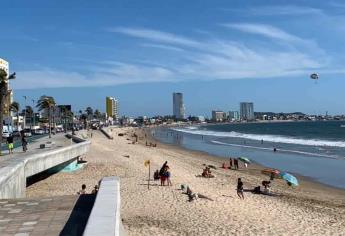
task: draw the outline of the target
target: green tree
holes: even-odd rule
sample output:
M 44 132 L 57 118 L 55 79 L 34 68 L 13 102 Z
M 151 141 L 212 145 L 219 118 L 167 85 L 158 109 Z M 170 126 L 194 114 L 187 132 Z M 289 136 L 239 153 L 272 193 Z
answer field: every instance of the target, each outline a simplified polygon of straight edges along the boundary
M 42 95 L 37 102 L 36 108 L 37 107 L 39 112 L 40 111 L 46 110 L 48 114 L 49 132 L 49 138 L 51 138 L 51 128 L 52 114 L 53 108 L 54 108 L 56 104 L 54 98 L 50 96 Z
M 28 117 L 30 120 L 30 128 L 32 125 L 33 115 L 34 111 L 33 113 L 33 108 L 31 106 L 27 105 L 25 108 L 25 117 Z

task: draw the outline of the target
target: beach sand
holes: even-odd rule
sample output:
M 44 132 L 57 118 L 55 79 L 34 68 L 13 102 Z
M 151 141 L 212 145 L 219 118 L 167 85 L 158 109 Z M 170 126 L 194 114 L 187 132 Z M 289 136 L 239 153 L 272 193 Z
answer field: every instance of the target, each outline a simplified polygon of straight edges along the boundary
M 272 191 L 280 196 L 273 197 L 245 192 L 245 200 L 241 200 L 237 197 L 236 190 L 237 177 L 242 177 L 245 189 L 251 189 L 256 186 L 260 185 L 261 181 L 269 178 L 259 173 L 262 167 L 255 165 L 250 165 L 248 169 L 232 170 L 227 170 L 220 168 L 223 160 L 200 152 L 189 151 L 170 145 L 158 143 L 157 147 L 145 147 L 145 141 L 157 143 L 147 135 L 147 140 L 143 129 L 127 128 L 112 128 L 114 139 L 109 141 L 99 130 L 93 134 L 91 150 L 85 158 L 89 162 L 83 169 L 72 173 L 58 173 L 27 187 L 27 197 L 50 196 L 75 194 L 84 182 L 87 186 L 87 190 L 91 193 L 92 188 L 102 177 L 114 175 L 121 177 L 121 216 L 127 235 L 277 235 L 345 235 L 345 191 L 316 183 L 305 179 L 300 179 L 300 187 L 290 187 L 282 180 L 274 180 Z M 167 161 L 172 174 L 172 186 L 160 186 L 158 181 L 151 181 L 150 191 L 147 186 L 148 168 L 143 165 L 145 160 L 151 160 L 151 178 L 154 171 Z M 193 191 L 207 196 L 214 200 L 200 199 L 190 202 L 187 197 L 180 189 L 180 184 L 188 184 Z M 214 165 L 218 169 L 212 171 L 217 177 L 209 179 L 195 176 L 202 174 L 203 164 Z M 132 144 L 134 131 L 139 137 L 139 143 Z M 118 133 L 126 133 L 126 136 L 118 136 Z

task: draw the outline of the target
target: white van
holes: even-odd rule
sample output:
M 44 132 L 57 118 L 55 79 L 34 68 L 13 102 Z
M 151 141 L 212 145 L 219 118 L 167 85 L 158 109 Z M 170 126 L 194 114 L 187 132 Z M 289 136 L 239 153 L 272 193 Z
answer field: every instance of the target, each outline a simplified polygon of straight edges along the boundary
M 12 131 L 12 127 L 10 126 L 6 126 L 8 125 L 4 126 L 3 127 L 2 137 L 6 138 L 9 137 L 12 132 L 10 131 Z

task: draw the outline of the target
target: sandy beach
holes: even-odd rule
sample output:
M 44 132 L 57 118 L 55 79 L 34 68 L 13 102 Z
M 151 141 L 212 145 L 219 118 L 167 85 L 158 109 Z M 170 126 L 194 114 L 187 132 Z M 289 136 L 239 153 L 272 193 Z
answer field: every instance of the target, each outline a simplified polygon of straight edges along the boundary
M 92 188 L 102 177 L 114 175 L 121 177 L 121 215 L 125 229 L 128 235 L 270 235 L 344 235 L 345 223 L 345 190 L 328 187 L 302 178 L 298 187 L 290 187 L 282 180 L 274 180 L 271 191 L 279 195 L 274 197 L 245 192 L 245 200 L 240 200 L 236 193 L 237 178 L 241 177 L 244 183 L 244 189 L 250 189 L 261 184 L 261 181 L 269 177 L 260 174 L 262 167 L 255 165 L 250 165 L 248 169 L 232 170 L 221 169 L 222 160 L 204 153 L 185 150 L 174 146 L 158 143 L 156 147 L 147 147 L 144 142 L 156 142 L 149 137 L 145 138 L 145 130 L 136 128 L 112 128 L 114 140 L 108 140 L 99 130 L 93 133 L 91 150 L 85 158 L 89 162 L 84 168 L 73 173 L 58 173 L 27 187 L 27 197 L 50 196 L 76 194 L 82 184 L 87 184 L 87 191 L 91 192 Z M 151 178 L 154 171 L 167 161 L 172 173 L 172 186 L 160 186 L 158 181 L 151 181 L 150 191 L 147 186 L 148 168 L 143 165 L 145 160 L 151 160 Z M 188 184 L 193 191 L 207 196 L 213 200 L 201 199 L 189 202 L 187 196 L 180 189 L 181 184 Z M 211 170 L 217 177 L 208 179 L 196 176 L 201 174 L 204 164 L 216 166 L 216 170 Z M 132 144 L 134 132 L 139 136 L 139 143 Z M 119 133 L 126 133 L 126 136 L 118 136 Z

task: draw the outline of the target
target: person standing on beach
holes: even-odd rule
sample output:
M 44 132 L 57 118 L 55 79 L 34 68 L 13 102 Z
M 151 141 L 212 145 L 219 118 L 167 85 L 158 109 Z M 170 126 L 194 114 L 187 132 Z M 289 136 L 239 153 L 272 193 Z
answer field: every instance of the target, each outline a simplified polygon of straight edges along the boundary
M 237 189 L 237 194 L 239 198 L 244 200 L 244 196 L 243 192 L 244 192 L 243 186 L 243 182 L 242 182 L 241 178 L 238 178 Z
M 230 156 L 229 161 L 229 169 L 232 169 L 232 158 Z
M 239 169 L 238 160 L 237 158 L 234 158 L 234 166 L 235 170 L 238 170 Z
M 159 176 L 161 181 L 161 186 L 164 186 L 165 185 L 166 177 L 166 170 L 168 165 L 166 164 L 168 163 L 166 160 L 165 162 L 161 168 L 159 172 Z

